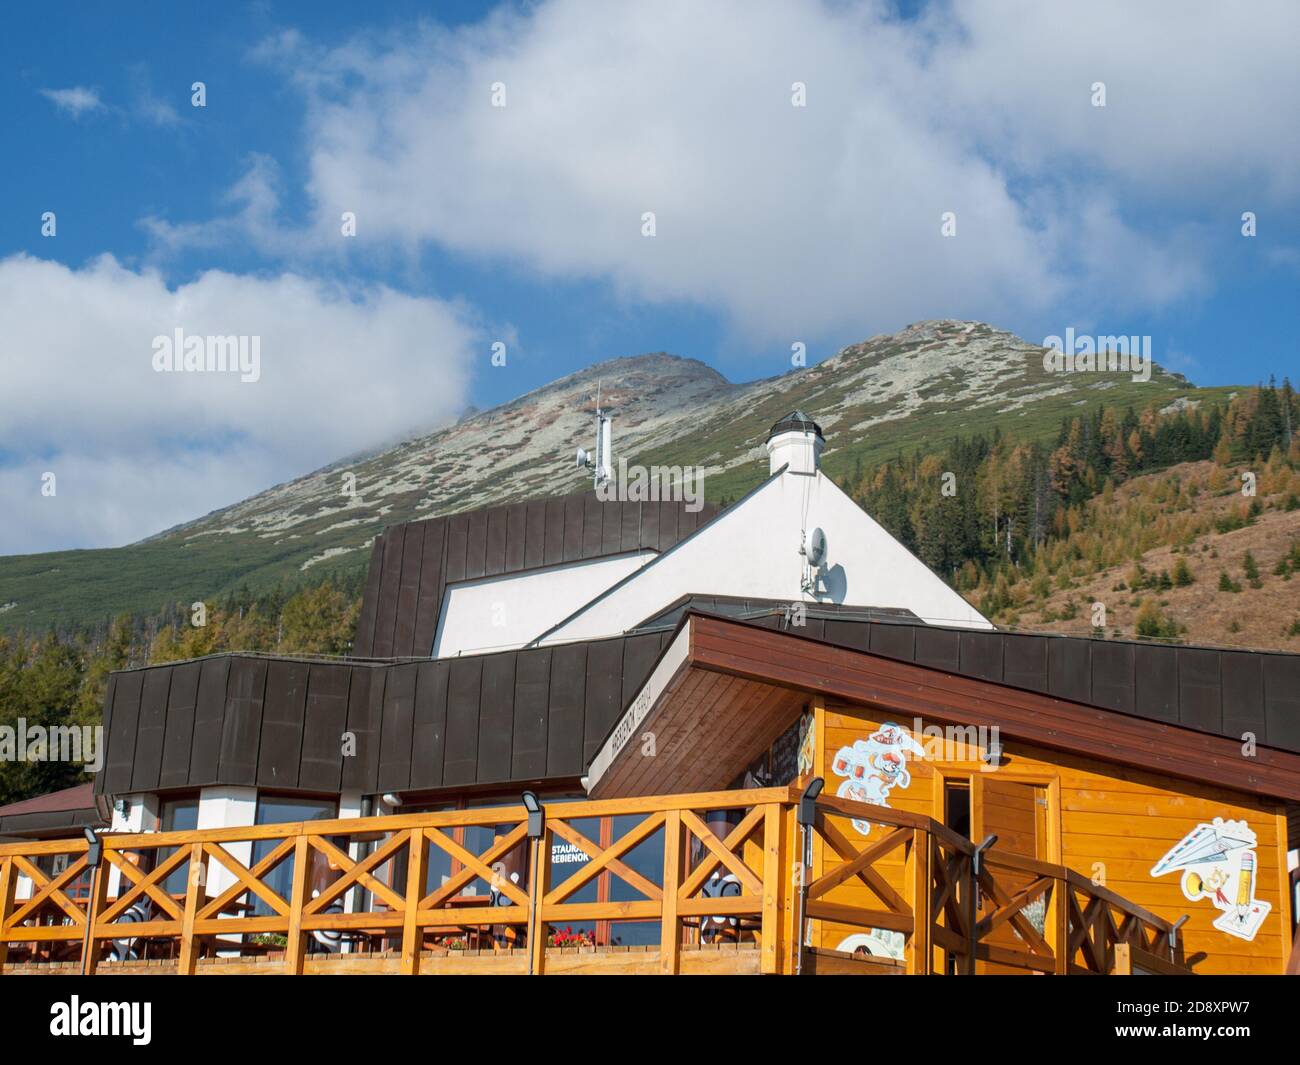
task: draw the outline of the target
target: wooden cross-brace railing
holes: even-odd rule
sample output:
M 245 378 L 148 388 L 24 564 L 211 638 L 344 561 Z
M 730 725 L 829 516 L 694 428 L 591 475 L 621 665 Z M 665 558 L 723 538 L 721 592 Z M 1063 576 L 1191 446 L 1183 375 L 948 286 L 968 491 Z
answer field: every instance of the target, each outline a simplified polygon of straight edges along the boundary
M 928 817 L 821 795 L 807 827 L 795 815 L 801 789 L 771 788 L 688 795 L 552 804 L 544 809 L 540 836 L 531 836 L 524 806 L 166 833 L 106 834 L 95 890 L 89 890 L 88 845 L 82 839 L 0 845 L 0 974 L 76 964 L 92 972 L 136 964 L 173 965 L 176 972 L 332 971 L 321 944 L 346 942 L 348 971 L 444 972 L 447 953 L 475 932 L 495 970 L 542 973 L 584 951 L 598 969 L 602 946 L 555 947 L 555 930 L 584 925 L 658 927 L 648 966 L 669 975 L 732 958 L 764 973 L 794 973 L 810 942 L 822 953 L 849 929 L 902 938 L 902 959 L 879 961 L 910 973 L 973 973 L 981 963 L 1047 973 L 1127 971 L 1135 957 L 1179 969 L 1172 924 L 1066 869 L 994 851 L 983 854 L 977 876 L 971 843 Z M 592 839 L 583 825 L 615 817 L 624 831 L 607 843 Z M 487 846 L 473 849 L 461 836 L 467 828 L 492 829 Z M 435 885 L 429 882 L 430 856 L 437 853 L 451 872 Z M 734 945 L 735 954 L 710 953 L 706 946 Z M 618 893 L 595 887 L 619 883 Z

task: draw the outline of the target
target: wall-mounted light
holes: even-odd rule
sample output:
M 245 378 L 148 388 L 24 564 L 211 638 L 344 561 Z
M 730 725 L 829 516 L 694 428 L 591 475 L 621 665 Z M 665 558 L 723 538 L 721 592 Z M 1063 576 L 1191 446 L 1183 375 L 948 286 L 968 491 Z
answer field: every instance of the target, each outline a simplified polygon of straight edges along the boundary
M 1176 961 L 1177 955 L 1177 947 L 1178 935 L 1181 928 L 1190 918 L 1190 914 L 1183 914 L 1173 926 L 1170 933 L 1169 939 L 1170 961 Z
M 815 777 L 807 785 L 799 800 L 797 820 L 801 826 L 812 826 L 815 821 L 816 800 L 824 788 L 825 782 L 823 777 Z
M 87 825 L 82 832 L 88 844 L 88 849 L 86 861 L 88 867 L 93 870 L 101 866 L 103 847 L 102 841 L 94 829 Z
M 522 792 L 522 801 L 527 813 L 527 834 L 530 839 L 537 839 L 543 835 L 544 827 L 544 811 L 536 794 L 530 790 Z

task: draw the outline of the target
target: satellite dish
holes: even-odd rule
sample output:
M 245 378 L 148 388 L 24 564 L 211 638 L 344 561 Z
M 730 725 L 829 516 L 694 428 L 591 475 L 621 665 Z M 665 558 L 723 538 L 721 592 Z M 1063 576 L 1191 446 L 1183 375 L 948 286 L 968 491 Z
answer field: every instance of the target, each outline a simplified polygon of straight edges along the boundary
M 591 457 L 585 449 L 579 447 L 576 451 L 576 468 L 581 469 L 586 468 L 591 462 Z
M 806 534 L 803 549 L 809 565 L 817 567 L 826 559 L 827 543 L 825 532 L 818 526 Z

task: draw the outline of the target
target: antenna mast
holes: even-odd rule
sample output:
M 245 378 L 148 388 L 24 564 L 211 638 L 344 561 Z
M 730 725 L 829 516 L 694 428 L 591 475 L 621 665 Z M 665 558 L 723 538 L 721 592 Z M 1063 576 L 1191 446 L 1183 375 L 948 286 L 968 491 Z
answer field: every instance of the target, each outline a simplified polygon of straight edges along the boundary
M 581 448 L 577 448 L 576 461 L 577 468 L 593 470 L 593 486 L 599 490 L 613 478 L 612 452 L 612 415 L 605 412 L 601 406 L 601 383 L 598 379 L 596 418 L 596 440 L 594 452 L 588 452 Z

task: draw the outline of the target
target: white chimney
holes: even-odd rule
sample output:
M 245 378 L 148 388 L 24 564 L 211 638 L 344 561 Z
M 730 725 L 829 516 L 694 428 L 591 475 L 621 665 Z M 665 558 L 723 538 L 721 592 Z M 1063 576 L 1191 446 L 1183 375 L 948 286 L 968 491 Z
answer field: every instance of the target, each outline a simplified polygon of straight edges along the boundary
M 784 466 L 788 466 L 787 472 L 799 474 L 815 474 L 819 467 L 821 453 L 825 445 L 821 428 L 810 418 L 797 410 L 782 419 L 771 428 L 765 444 L 769 454 L 769 474 L 774 474 Z

